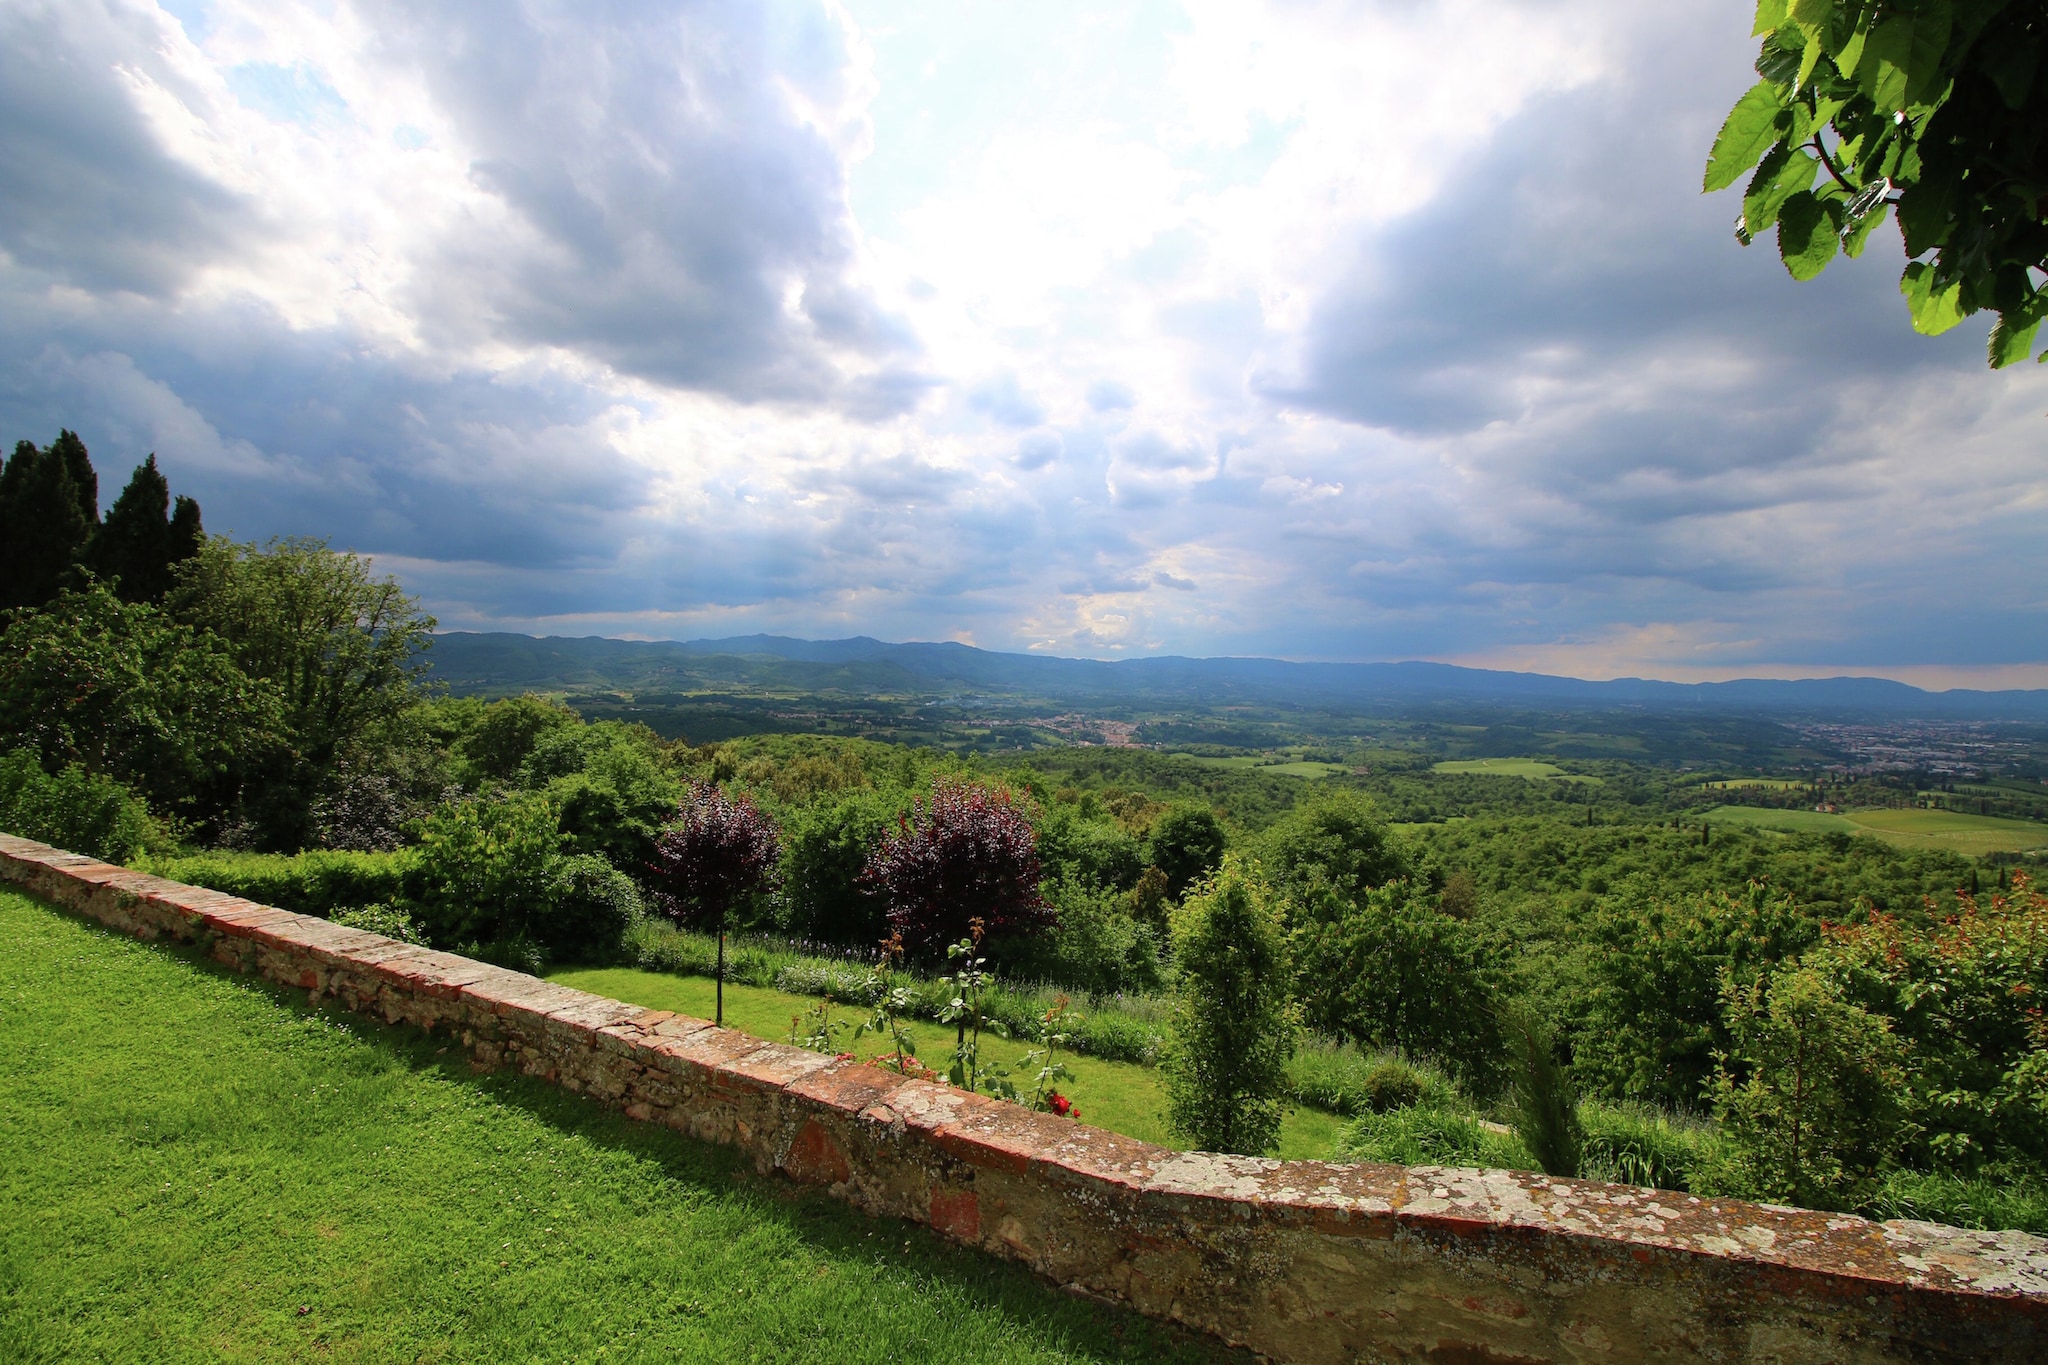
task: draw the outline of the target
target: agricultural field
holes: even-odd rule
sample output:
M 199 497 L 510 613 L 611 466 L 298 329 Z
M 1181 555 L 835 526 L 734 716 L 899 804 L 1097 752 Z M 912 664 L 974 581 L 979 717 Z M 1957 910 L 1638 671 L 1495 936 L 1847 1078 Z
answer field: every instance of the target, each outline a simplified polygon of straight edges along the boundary
M 1026 1362 L 1215 1360 L 1210 1347 L 1134 1316 L 1065 1295 L 1015 1267 L 950 1246 L 911 1224 L 875 1219 L 756 1176 L 723 1153 L 523 1076 L 479 1075 L 432 1038 L 321 1010 L 175 949 L 136 943 L 11 893 L 0 893 L 0 1030 L 11 1052 L 0 1089 L 0 1359 L 27 1365 L 74 1361 L 531 1361 Z
M 1074 1077 L 1057 1085 L 1090 1124 L 1161 1145 L 1178 1146 L 1165 1128 L 1166 1093 L 1157 1068 L 1084 1056 L 1063 1056 Z M 560 984 L 646 1006 L 706 1018 L 713 1017 L 715 981 L 627 968 L 565 970 L 549 977 Z M 813 997 L 729 983 L 725 987 L 726 1024 L 767 1040 L 788 1041 L 792 1020 L 819 1005 Z M 1283 1122 L 1278 1155 L 1285 1159 L 1327 1159 L 1338 1141 L 1345 1120 L 1307 1107 L 1294 1107 Z M 846 1026 L 837 1046 L 867 1060 L 890 1050 L 877 1035 L 854 1039 L 855 1026 L 868 1015 L 865 1007 L 839 1006 L 832 1015 Z M 1032 1083 L 1023 1063 L 1029 1044 L 986 1034 L 981 1045 L 988 1059 L 1009 1069 L 1013 1080 L 1028 1092 Z M 927 1064 L 943 1068 L 953 1046 L 953 1032 L 940 1024 L 920 1021 L 909 1027 Z
M 1711 822 L 1798 833 L 1837 832 L 1877 836 L 1901 848 L 1943 850 L 1970 856 L 2001 852 L 2025 852 L 2048 847 L 2048 824 L 1929 809 L 1879 809 L 1836 814 L 1804 810 L 1784 810 L 1739 806 L 1720 806 L 1705 813 L 1704 818 Z
M 1473 774 L 1518 777 L 1527 779 L 1561 781 L 1592 785 L 1603 785 L 1599 777 L 1569 773 L 1556 765 L 1530 758 L 1487 758 L 1443 761 L 1432 765 L 1431 772 L 1450 774 Z

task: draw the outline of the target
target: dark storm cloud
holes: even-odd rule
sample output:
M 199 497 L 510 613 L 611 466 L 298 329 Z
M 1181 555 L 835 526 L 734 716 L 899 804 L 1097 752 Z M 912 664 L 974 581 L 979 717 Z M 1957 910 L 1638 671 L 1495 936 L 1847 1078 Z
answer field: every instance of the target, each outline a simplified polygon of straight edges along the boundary
M 231 253 L 244 241 L 253 205 L 167 154 L 136 106 L 133 85 L 144 80 L 186 97 L 185 81 L 159 50 L 165 37 L 154 14 L 85 0 L 16 4 L 0 9 L 0 245 L 15 262 L 86 291 L 128 291 L 160 296 L 176 289 L 208 262 Z
M 734 2 L 660 6 L 616 3 L 439 5 L 388 3 L 373 7 L 375 29 L 386 60 L 418 72 L 472 157 L 471 178 L 510 210 L 509 225 L 483 225 L 447 244 L 416 284 L 416 309 L 434 331 L 457 338 L 478 325 L 500 340 L 572 348 L 649 380 L 752 400 L 831 402 L 843 395 L 839 356 L 883 372 L 846 399 L 858 416 L 883 416 L 912 407 L 928 385 L 907 370 L 915 339 L 850 277 L 855 259 L 841 151 L 801 104 L 833 109 L 846 98 L 846 40 L 823 8 Z

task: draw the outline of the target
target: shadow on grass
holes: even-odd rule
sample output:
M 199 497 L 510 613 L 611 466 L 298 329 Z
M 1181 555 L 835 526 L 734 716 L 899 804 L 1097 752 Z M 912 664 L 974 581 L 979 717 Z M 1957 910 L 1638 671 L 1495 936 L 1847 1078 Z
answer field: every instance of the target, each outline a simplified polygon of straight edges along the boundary
M 818 1253 L 842 1260 L 862 1260 L 952 1288 L 978 1314 L 1002 1319 L 1038 1336 L 1080 1344 L 1110 1360 L 1244 1362 L 1255 1358 L 1178 1326 L 1063 1292 L 1018 1265 L 947 1242 L 922 1225 L 894 1218 L 867 1216 L 822 1194 L 758 1174 L 737 1153 L 654 1124 L 633 1121 L 603 1103 L 513 1071 L 476 1072 L 459 1044 L 409 1025 L 396 1025 L 328 1003 L 309 1005 L 306 992 L 229 968 L 188 945 L 159 941 L 143 945 L 292 1012 L 346 1022 L 355 1038 L 414 1071 L 460 1085 L 544 1124 L 559 1133 L 649 1164 L 670 1180 L 720 1199 L 741 1200 L 751 1219 L 776 1223 Z M 136 943 L 120 931 L 52 906 L 60 914 L 108 940 Z

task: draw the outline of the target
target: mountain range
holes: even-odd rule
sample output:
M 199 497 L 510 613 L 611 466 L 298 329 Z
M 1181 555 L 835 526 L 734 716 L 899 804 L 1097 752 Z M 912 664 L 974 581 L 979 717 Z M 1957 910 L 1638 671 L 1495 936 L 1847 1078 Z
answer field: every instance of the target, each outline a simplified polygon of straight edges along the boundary
M 1297 662 L 1251 657 L 1152 657 L 1107 661 L 997 652 L 953 642 L 890 643 L 866 637 L 819 641 L 760 635 L 686 641 L 646 641 L 452 632 L 438 635 L 428 657 L 435 677 L 456 694 L 501 694 L 526 690 L 694 691 L 707 689 L 768 690 L 958 699 L 977 696 L 1056 701 L 1227 704 L 1232 702 L 1351 707 L 1447 702 L 1534 706 L 1999 720 L 2048 720 L 2048 690 L 1929 691 L 1883 678 L 1745 679 L 1716 683 L 1683 683 L 1633 678 L 1600 681 L 1425 662 L 1341 663 Z

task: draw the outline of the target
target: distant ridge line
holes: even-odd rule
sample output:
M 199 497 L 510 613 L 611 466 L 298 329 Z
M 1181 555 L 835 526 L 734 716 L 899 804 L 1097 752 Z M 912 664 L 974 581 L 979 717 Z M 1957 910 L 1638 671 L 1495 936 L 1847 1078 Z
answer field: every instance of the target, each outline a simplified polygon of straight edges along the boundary
M 1428 662 L 1321 663 L 1238 656 L 1199 658 L 1175 656 L 1096 660 L 992 651 L 954 642 L 887 642 L 864 636 L 818 641 L 762 634 L 686 641 L 633 641 L 602 637 L 539 637 L 507 632 L 448 632 L 437 635 L 428 662 L 450 687 L 602 685 L 618 667 L 657 668 L 709 661 L 772 661 L 797 666 L 821 688 L 840 684 L 876 690 L 890 684 L 928 691 L 968 691 L 1101 699 L 1117 696 L 1214 702 L 1229 699 L 1350 705 L 1428 700 L 1602 706 L 1652 706 L 1662 709 L 1911 715 L 1933 719 L 2048 720 L 2048 689 L 1930 691 L 1890 679 L 1850 676 L 1816 679 L 1741 679 L 1711 684 L 1632 678 L 1601 681 Z

